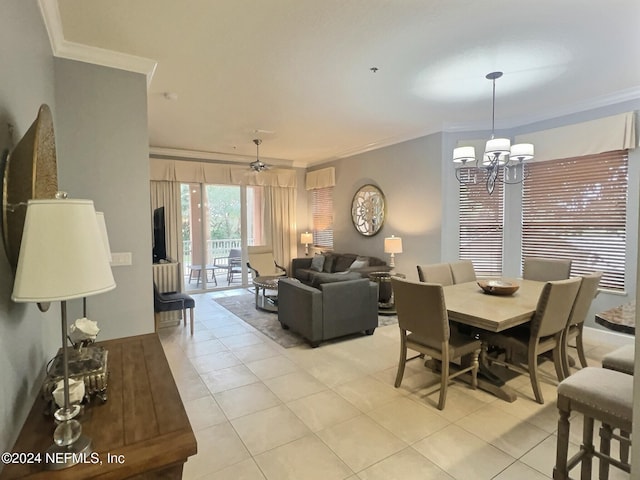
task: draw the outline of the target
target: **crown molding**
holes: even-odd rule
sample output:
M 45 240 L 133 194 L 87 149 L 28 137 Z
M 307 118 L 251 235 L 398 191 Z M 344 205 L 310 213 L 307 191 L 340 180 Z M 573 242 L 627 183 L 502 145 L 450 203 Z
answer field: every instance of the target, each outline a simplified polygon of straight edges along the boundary
M 155 60 L 114 51 L 67 41 L 64 36 L 60 14 L 57 0 L 37 0 L 49 38 L 54 57 L 62 58 L 139 73 L 145 75 L 147 79 L 147 88 L 150 84 L 158 64 Z
M 167 158 L 181 160 L 199 160 L 238 163 L 247 163 L 255 160 L 255 156 L 247 155 L 205 151 L 149 146 L 149 156 L 155 158 Z M 282 167 L 299 166 L 290 162 L 280 159 L 265 157 L 260 156 L 260 160 L 270 165 Z
M 585 101 L 576 103 L 570 106 L 555 109 L 540 115 L 519 116 L 503 119 L 496 123 L 496 129 L 502 129 L 518 127 L 565 116 L 627 102 L 636 101 L 640 101 L 640 86 L 639 86 L 595 97 Z M 474 121 L 476 122 L 458 123 L 447 123 L 443 124 L 443 131 L 450 133 L 458 132 L 488 130 L 487 121 Z

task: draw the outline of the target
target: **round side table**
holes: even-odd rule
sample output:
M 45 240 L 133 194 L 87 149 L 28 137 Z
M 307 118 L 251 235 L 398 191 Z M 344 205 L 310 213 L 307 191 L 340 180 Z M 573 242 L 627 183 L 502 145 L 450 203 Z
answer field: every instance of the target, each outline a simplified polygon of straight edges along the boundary
M 378 313 L 385 315 L 394 315 L 398 312 L 396 312 L 391 281 L 391 277 L 406 278 L 406 275 L 394 272 L 373 272 L 369 274 L 369 279 L 374 282 L 378 283 L 379 290 L 378 303 Z
M 255 287 L 255 302 L 256 308 L 272 312 L 278 312 L 278 296 L 277 298 L 278 282 L 283 276 L 258 276 L 253 280 L 253 284 Z M 267 295 L 266 290 L 274 290 L 276 291 L 275 295 Z M 262 295 L 259 293 L 262 288 Z

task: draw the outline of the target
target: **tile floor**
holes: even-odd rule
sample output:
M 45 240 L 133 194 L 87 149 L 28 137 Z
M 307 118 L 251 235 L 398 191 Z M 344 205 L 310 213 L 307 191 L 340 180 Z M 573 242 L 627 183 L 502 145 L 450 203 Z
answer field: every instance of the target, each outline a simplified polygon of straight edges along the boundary
M 535 403 L 528 378 L 520 375 L 509 382 L 520 397 L 511 404 L 457 382 L 450 386 L 445 410 L 436 409 L 438 379 L 417 360 L 408 363 L 401 388 L 393 388 L 399 350 L 399 335 L 396 325 L 376 329 L 375 335 L 324 344 L 314 350 L 306 346 L 284 349 L 214 302 L 213 296 L 247 293 L 243 290 L 229 290 L 197 295 L 195 334 L 192 338 L 183 326 L 163 328 L 159 334 L 198 442 L 198 454 L 190 458 L 184 468 L 184 479 L 265 480 L 324 480 L 455 479 L 537 480 L 550 479 L 555 457 L 557 415 L 552 362 L 541 367 L 551 375 L 543 386 L 545 405 Z M 587 345 L 588 360 L 598 367 L 603 354 L 612 349 L 614 345 Z M 582 420 L 576 417 L 572 422 L 573 451 L 577 451 Z M 611 480 L 628 479 L 628 475 L 612 467 Z

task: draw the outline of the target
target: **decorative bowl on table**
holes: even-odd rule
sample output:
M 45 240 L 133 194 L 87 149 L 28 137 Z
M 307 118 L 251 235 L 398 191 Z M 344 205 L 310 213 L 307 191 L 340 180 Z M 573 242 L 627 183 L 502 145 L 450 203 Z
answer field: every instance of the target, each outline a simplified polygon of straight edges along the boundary
M 519 288 L 518 284 L 507 281 L 501 280 L 481 280 L 477 282 L 484 292 L 488 294 L 499 295 L 511 295 L 515 293 Z

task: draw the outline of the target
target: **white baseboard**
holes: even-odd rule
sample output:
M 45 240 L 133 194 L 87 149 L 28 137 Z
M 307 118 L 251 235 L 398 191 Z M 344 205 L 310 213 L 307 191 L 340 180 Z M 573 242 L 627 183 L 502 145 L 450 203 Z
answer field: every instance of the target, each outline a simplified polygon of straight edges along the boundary
M 583 333 L 585 342 L 591 343 L 608 344 L 614 346 L 621 346 L 631 344 L 635 344 L 635 337 L 627 334 L 590 327 L 584 326 Z

